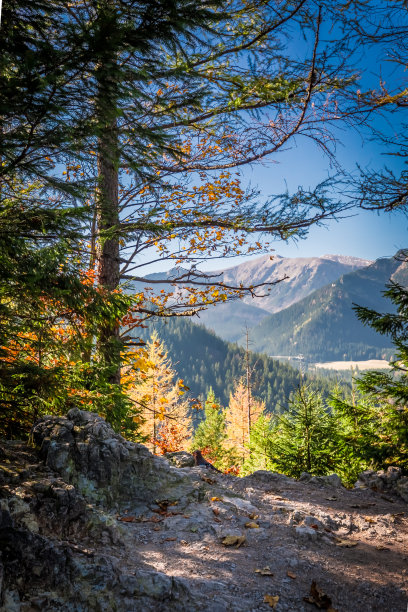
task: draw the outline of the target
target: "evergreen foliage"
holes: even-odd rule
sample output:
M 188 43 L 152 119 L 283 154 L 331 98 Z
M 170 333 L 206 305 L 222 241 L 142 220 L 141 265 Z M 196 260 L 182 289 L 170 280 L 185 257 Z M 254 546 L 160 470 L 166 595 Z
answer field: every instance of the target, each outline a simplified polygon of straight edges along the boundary
M 194 397 L 205 398 L 211 386 L 224 407 L 228 405 L 231 393 L 234 393 L 236 383 L 243 375 L 246 351 L 235 344 L 225 342 L 203 326 L 194 324 L 191 320 L 184 318 L 175 318 L 165 321 L 157 321 L 145 330 L 138 330 L 138 336 L 146 341 L 152 329 L 157 330 L 159 338 L 164 341 L 178 375 L 185 380 Z M 289 395 L 296 390 L 301 381 L 301 375 L 299 371 L 288 364 L 272 359 L 266 355 L 251 352 L 249 356 L 249 364 L 252 374 L 252 384 L 256 397 L 265 404 L 266 412 L 281 412 L 287 408 Z M 325 397 L 329 395 L 335 384 L 322 378 L 307 375 L 306 380 L 315 389 L 320 389 Z
M 272 442 L 271 449 L 273 464 L 276 471 L 298 477 L 304 472 L 320 475 L 335 471 L 336 466 L 333 457 L 333 442 L 335 431 L 333 420 L 326 407 L 321 395 L 303 385 L 298 388 L 291 401 L 288 410 L 284 415 L 275 416 L 270 435 Z
M 262 413 L 257 419 L 251 429 L 249 442 L 247 447 L 248 449 L 248 454 L 240 471 L 240 475 L 246 475 L 258 470 L 265 470 L 274 471 L 275 467 L 273 460 L 272 441 L 272 429 L 271 416 Z
M 374 328 L 377 332 L 390 338 L 395 348 L 395 357 L 391 362 L 392 370 L 387 372 L 377 371 L 370 371 L 362 374 L 356 381 L 357 386 L 361 393 L 365 394 L 369 400 L 381 406 L 382 427 L 383 431 L 382 442 L 379 448 L 380 460 L 384 463 L 389 465 L 395 463 L 408 469 L 408 325 L 408 290 L 397 282 L 391 282 L 383 293 L 385 297 L 390 299 L 397 312 L 382 314 L 366 307 L 356 306 L 355 309 L 359 318 L 364 324 Z M 407 255 L 403 255 L 404 261 Z
M 191 450 L 200 450 L 207 459 L 214 463 L 215 466 L 222 471 L 238 473 L 239 469 L 239 459 L 235 447 L 226 446 L 227 434 L 227 427 L 225 411 L 221 406 L 219 400 L 216 399 L 214 392 L 210 387 L 205 404 L 204 411 L 204 417 L 198 425 L 195 431 L 192 443 Z
M 122 317 L 133 301 L 128 296 L 103 294 L 94 288 L 78 254 L 82 240 L 81 229 L 87 211 L 71 208 L 59 209 L 41 201 L 41 190 L 36 184 L 25 188 L 15 179 L 12 185 L 13 195 L 1 194 L 0 236 L 0 433 L 11 437 L 24 435 L 37 417 L 46 412 L 60 413 L 75 405 L 89 406 L 119 421 L 127 402 L 125 397 L 111 388 L 108 382 L 109 373 L 98 361 L 90 359 L 93 335 L 101 319 Z

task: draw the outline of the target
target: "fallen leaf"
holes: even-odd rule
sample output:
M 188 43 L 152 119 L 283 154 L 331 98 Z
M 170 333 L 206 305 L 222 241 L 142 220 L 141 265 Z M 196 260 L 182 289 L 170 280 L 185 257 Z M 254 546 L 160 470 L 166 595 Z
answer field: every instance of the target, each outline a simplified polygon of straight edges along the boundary
M 318 530 L 318 525 L 314 524 L 313 524 L 309 526 L 311 527 L 311 528 L 315 530 Z
M 212 510 L 215 515 L 218 516 L 220 512 L 219 508 L 213 508 Z
M 221 519 L 220 519 L 216 517 L 214 519 L 215 522 L 220 523 L 222 522 Z
M 246 539 L 245 535 L 241 535 L 243 536 L 227 536 L 223 539 L 222 544 L 225 546 L 232 546 L 236 545 L 237 549 L 238 548 L 245 543 Z
M 385 546 L 381 545 L 377 545 L 375 548 L 380 551 L 383 550 L 387 550 L 389 549 Z
M 328 610 L 326 611 L 330 612 L 338 612 L 331 606 L 332 602 L 329 596 L 321 589 L 317 586 L 316 581 L 312 581 L 309 597 L 304 597 L 303 600 L 316 606 L 320 609 Z
M 271 576 L 275 575 L 271 571 L 269 566 L 265 566 L 265 567 L 261 569 L 259 568 L 255 569 L 255 573 L 257 573 L 263 576 Z
M 259 524 L 258 524 L 255 522 L 248 522 L 244 524 L 246 528 L 255 529 L 259 528 Z
M 372 518 L 368 516 L 365 516 L 363 517 L 365 521 L 371 524 L 373 524 L 377 522 Z
M 152 528 L 154 529 L 152 530 L 157 531 L 161 531 L 161 528 L 157 526 Z
M 334 501 L 338 499 L 337 497 L 333 496 L 331 497 L 326 497 L 325 499 L 329 501 Z
M 259 515 L 255 514 L 256 513 L 252 513 L 248 515 L 249 518 L 253 520 L 255 520 L 259 518 Z
M 204 481 L 209 484 L 215 484 L 216 482 L 216 480 L 210 478 L 202 474 L 201 479 Z
M 358 542 L 349 540 L 347 540 L 339 539 L 335 541 L 336 546 L 343 547 L 354 547 L 358 545 Z
M 218 497 L 213 497 L 212 496 L 211 501 L 223 501 Z
M 287 571 L 287 576 L 292 579 L 296 579 L 297 577 L 297 575 L 290 571 Z
M 164 541 L 168 541 L 166 542 L 173 541 L 177 541 L 177 538 L 175 537 L 168 537 L 167 539 L 166 537 Z
M 277 604 L 279 601 L 279 597 L 277 594 L 276 596 L 270 595 L 265 595 L 264 598 L 264 603 L 268 603 L 271 608 L 275 609 Z
M 167 499 L 163 499 L 165 500 L 155 500 L 155 502 L 159 507 L 161 511 L 166 512 L 168 507 L 171 506 L 177 505 L 178 503 L 178 501 L 171 501 Z
M 117 517 L 119 518 L 116 520 L 123 522 L 139 522 L 137 521 L 141 520 L 134 516 L 125 516 L 121 517 Z

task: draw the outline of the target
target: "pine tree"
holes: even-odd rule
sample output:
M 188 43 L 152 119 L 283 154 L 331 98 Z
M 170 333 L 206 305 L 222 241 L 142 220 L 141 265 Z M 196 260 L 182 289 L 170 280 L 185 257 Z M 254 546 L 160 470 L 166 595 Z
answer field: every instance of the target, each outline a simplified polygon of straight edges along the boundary
M 362 471 L 381 465 L 385 449 L 389 446 L 385 436 L 383 417 L 385 411 L 383 405 L 367 395 L 353 392 L 350 396 L 341 393 L 337 388 L 328 403 L 332 410 L 332 417 L 335 424 L 336 436 L 334 441 L 333 452 L 337 466 L 336 471 L 345 483 L 350 485 L 354 484 Z
M 288 411 L 282 415 L 275 417 L 275 423 L 272 429 L 271 457 L 275 470 L 294 477 L 299 477 L 303 471 L 316 475 L 323 475 L 335 471 L 336 464 L 333 458 L 332 449 L 334 445 L 335 435 L 334 422 L 325 405 L 320 394 L 312 391 L 304 386 L 300 386 L 291 401 Z
M 266 470 L 273 471 L 275 466 L 272 458 L 273 454 L 272 445 L 273 447 L 273 439 L 271 417 L 262 413 L 256 420 L 251 428 L 250 440 L 248 446 L 249 453 L 245 460 L 240 473 L 244 475 L 252 473 L 257 470 Z
M 204 408 L 204 419 L 200 422 L 195 431 L 192 443 L 191 450 L 201 450 L 204 456 L 218 467 L 222 466 L 226 455 L 225 442 L 227 438 L 226 429 L 225 411 L 221 407 L 219 402 L 216 398 L 211 387 L 207 396 Z
M 397 313 L 379 313 L 365 307 L 354 306 L 360 320 L 382 334 L 388 335 L 391 339 L 396 351 L 394 359 L 390 362 L 391 368 L 390 372 L 378 371 L 367 371 L 356 380 L 356 384 L 361 393 L 365 394 L 369 400 L 378 406 L 378 411 L 381 416 L 381 427 L 379 437 L 382 441 L 378 461 L 384 465 L 397 464 L 408 469 L 408 290 L 399 283 L 391 282 L 383 295 L 391 300 L 397 309 Z M 407 252 L 403 252 L 399 255 L 402 260 L 407 260 Z

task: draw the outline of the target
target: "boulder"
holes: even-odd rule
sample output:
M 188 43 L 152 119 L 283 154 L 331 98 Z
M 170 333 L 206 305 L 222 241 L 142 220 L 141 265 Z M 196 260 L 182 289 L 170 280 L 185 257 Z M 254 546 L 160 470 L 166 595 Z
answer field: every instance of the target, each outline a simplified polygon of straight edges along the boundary
M 354 486 L 355 488 L 360 489 L 369 488 L 375 491 L 381 492 L 394 493 L 400 496 L 404 501 L 408 502 L 408 477 L 402 475 L 402 471 L 401 468 L 394 466 L 390 466 L 385 470 L 376 471 L 372 470 L 367 470 L 359 474 L 358 479 Z
M 185 451 L 178 451 L 176 452 L 170 452 L 165 454 L 165 457 L 176 467 L 181 468 L 190 467 L 194 467 L 195 463 L 193 455 Z
M 343 486 L 340 477 L 336 474 L 332 474 L 325 476 L 313 476 L 308 482 L 311 484 L 315 484 L 319 486 L 328 487 L 333 487 L 338 488 Z
M 163 495 L 168 488 L 181 484 L 185 475 L 170 465 L 166 459 L 152 455 L 145 446 L 127 441 L 121 435 L 117 434 L 107 422 L 96 414 L 74 408 L 69 411 L 66 417 L 46 416 L 36 423 L 31 432 L 30 440 L 49 469 L 60 474 L 66 483 L 73 485 L 86 499 L 110 506 L 117 506 L 122 502 L 135 502 L 139 500 L 147 501 L 155 499 L 159 493 Z
M 248 485 L 255 486 L 263 485 L 268 486 L 282 486 L 287 485 L 293 483 L 293 479 L 290 478 L 282 474 L 265 470 L 258 470 L 247 476 L 242 479 L 242 482 Z

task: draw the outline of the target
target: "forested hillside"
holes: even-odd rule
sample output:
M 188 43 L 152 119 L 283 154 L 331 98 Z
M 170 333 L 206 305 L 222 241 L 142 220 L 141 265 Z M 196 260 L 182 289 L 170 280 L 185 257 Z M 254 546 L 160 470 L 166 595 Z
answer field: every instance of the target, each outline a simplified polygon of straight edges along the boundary
M 171 359 L 178 374 L 190 388 L 192 395 L 203 399 L 211 386 L 223 406 L 228 405 L 230 395 L 236 383 L 245 373 L 245 350 L 236 345 L 224 341 L 213 333 L 185 318 L 174 318 L 163 322 L 158 322 L 141 332 L 140 337 L 148 339 L 154 328 L 167 348 Z M 253 394 L 264 401 L 268 412 L 279 412 L 287 407 L 289 395 L 296 390 L 301 380 L 300 372 L 291 366 L 272 359 L 266 355 L 249 352 L 249 362 L 252 375 Z M 327 395 L 332 385 L 326 379 L 305 378 Z
M 386 284 L 392 278 L 406 284 L 407 276 L 407 264 L 392 258 L 378 260 L 368 267 L 343 276 L 337 282 L 329 284 L 288 308 L 278 313 L 269 316 L 250 332 L 254 350 L 262 351 L 270 355 L 296 355 L 300 353 L 312 361 L 320 361 L 381 358 L 388 358 L 392 352 L 390 339 L 375 332 L 372 328 L 364 326 L 357 318 L 353 309 L 353 303 L 380 311 L 391 311 L 393 306 L 382 295 Z

